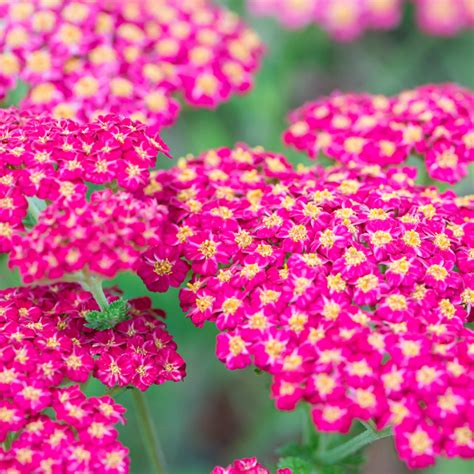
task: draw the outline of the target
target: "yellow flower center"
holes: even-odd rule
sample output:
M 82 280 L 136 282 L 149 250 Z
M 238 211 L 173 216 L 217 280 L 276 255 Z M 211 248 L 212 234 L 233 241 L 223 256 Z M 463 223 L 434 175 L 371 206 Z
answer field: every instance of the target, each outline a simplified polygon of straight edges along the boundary
M 419 247 L 421 244 L 421 240 L 419 235 L 418 232 L 414 231 L 415 230 L 411 230 L 405 232 L 402 238 L 406 245 L 412 247 Z
M 437 264 L 433 264 L 435 265 L 431 265 L 427 270 L 427 273 L 433 277 L 436 281 L 444 281 L 448 275 L 448 271 L 442 266 Z
M 154 264 L 153 269 L 154 273 L 158 275 L 159 276 L 170 275 L 172 272 L 173 266 L 169 260 L 167 259 L 158 259 Z
M 295 242 L 300 242 L 306 240 L 308 237 L 307 230 L 305 226 L 303 225 L 293 225 L 289 232 L 289 238 Z
M 410 448 L 414 453 L 419 455 L 425 453 L 432 448 L 432 442 L 427 433 L 422 430 L 418 430 L 411 434 L 408 439 Z
M 217 243 L 211 240 L 205 240 L 200 244 L 199 249 L 200 253 L 207 259 L 213 258 L 216 255 L 217 251 Z
M 366 257 L 364 253 L 363 252 L 358 250 L 354 247 L 349 247 L 344 254 L 344 258 L 346 265 L 351 266 L 356 266 L 366 261 Z

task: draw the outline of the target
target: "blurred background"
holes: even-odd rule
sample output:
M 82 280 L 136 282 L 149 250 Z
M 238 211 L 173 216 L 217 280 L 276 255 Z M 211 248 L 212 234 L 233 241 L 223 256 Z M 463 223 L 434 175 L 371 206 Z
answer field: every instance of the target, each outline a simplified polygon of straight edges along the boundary
M 216 111 L 184 110 L 176 126 L 163 132 L 163 137 L 170 147 L 175 158 L 191 153 L 196 154 L 213 147 L 232 146 L 239 141 L 262 146 L 270 150 L 284 153 L 294 162 L 308 162 L 303 156 L 285 149 L 279 139 L 286 124 L 287 112 L 307 101 L 335 90 L 391 94 L 425 83 L 452 81 L 474 89 L 474 32 L 466 32 L 453 38 L 427 37 L 416 28 L 408 7 L 400 29 L 389 32 L 374 32 L 353 43 L 336 43 L 315 26 L 296 31 L 284 31 L 274 20 L 251 17 L 245 10 L 243 0 L 220 0 L 223 4 L 237 12 L 260 34 L 267 46 L 267 52 L 253 90 L 246 97 L 235 97 Z M 152 408 L 153 417 L 166 454 L 170 474 L 208 474 L 216 464 L 227 465 L 236 457 L 255 456 L 269 465 L 276 462 L 278 448 L 299 439 L 303 422 L 302 410 L 288 413 L 275 410 L 269 396 L 269 378 L 249 370 L 229 372 L 214 357 L 216 329 L 211 324 L 200 330 L 195 328 L 179 309 L 177 289 L 165 295 L 151 294 L 156 306 L 165 309 L 168 315 L 168 327 L 188 365 L 188 375 L 184 382 L 151 388 L 146 395 Z M 131 449 L 132 474 L 146 474 L 150 472 L 144 447 L 141 443 L 130 394 L 122 393 L 116 399 L 128 408 L 128 424 L 121 429 L 121 441 Z M 398 460 L 390 439 L 378 442 L 369 449 L 363 474 L 401 474 L 408 471 Z M 466 474 L 474 472 L 474 464 L 463 461 L 442 461 L 436 467 L 422 472 L 434 474 Z M 139 279 L 131 275 L 123 275 L 115 281 L 124 291 L 127 298 L 144 295 L 148 292 Z M 0 289 L 19 284 L 18 277 L 7 269 L 4 258 L 0 257 Z M 455 188 L 460 194 L 474 193 L 474 172 Z M 97 382 L 87 387 L 90 395 L 103 394 L 103 387 Z M 160 160 L 161 167 L 173 166 L 173 161 Z M 14 104 L 19 97 L 11 96 L 9 101 Z

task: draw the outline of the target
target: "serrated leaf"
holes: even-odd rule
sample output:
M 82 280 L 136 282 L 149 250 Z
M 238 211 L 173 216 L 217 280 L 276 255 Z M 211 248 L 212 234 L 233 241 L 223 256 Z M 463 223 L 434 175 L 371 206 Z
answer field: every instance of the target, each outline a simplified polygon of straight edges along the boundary
M 121 322 L 127 320 L 130 316 L 128 312 L 129 308 L 128 302 L 125 299 L 121 298 L 109 304 L 109 306 L 102 311 L 89 311 L 85 317 L 87 322 L 86 327 L 100 331 L 111 329 Z
M 290 457 L 286 457 L 281 459 L 278 464 L 278 469 L 288 468 L 292 470 L 294 474 L 318 474 L 315 468 L 310 462 L 303 458 L 292 456 Z

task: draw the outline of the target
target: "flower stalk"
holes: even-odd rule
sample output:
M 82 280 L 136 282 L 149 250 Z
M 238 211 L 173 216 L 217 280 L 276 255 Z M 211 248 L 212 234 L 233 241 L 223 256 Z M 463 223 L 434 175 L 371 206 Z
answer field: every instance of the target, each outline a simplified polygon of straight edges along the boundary
M 376 441 L 387 437 L 392 436 L 392 428 L 390 427 L 381 431 L 367 430 L 351 439 L 343 444 L 325 451 L 318 453 L 318 459 L 321 463 L 331 465 L 336 464 L 342 461 L 347 457 L 355 453 L 364 447 Z
M 100 307 L 101 311 L 105 311 L 105 310 L 109 305 L 108 301 L 106 297 L 103 289 L 101 280 L 92 276 L 87 277 L 82 283 L 81 281 L 83 287 L 92 294 L 95 300 Z
M 165 462 L 162 448 L 158 437 L 149 406 L 144 395 L 141 391 L 135 389 L 132 391 L 140 427 L 140 432 L 148 452 L 151 463 L 152 462 L 154 474 L 166 474 Z

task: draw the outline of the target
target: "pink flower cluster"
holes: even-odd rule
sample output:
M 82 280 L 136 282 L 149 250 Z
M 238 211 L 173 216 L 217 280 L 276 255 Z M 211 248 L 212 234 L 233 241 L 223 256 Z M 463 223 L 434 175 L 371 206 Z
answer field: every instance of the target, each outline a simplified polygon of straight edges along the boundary
M 27 214 L 28 208 L 27 198 L 36 198 L 50 202 L 58 200 L 66 202 L 70 209 L 84 210 L 84 196 L 87 190 L 85 183 L 125 189 L 130 192 L 137 192 L 148 181 L 150 168 L 154 168 L 158 152 L 167 154 L 167 148 L 158 135 L 157 130 L 136 122 L 114 116 L 106 116 L 83 126 L 71 120 L 56 120 L 44 115 L 37 115 L 29 111 L 23 112 L 14 109 L 0 110 L 0 252 L 10 252 L 15 234 L 24 230 L 22 223 Z M 134 205 L 131 197 L 126 202 L 125 193 L 121 196 L 109 196 L 110 202 L 117 201 L 116 210 L 122 209 L 121 219 L 129 218 Z M 63 209 L 50 210 L 48 215 L 55 213 L 65 215 Z M 61 245 L 56 234 L 56 244 L 50 241 L 48 245 Z M 82 222 L 93 217 L 89 214 L 82 217 Z M 127 215 L 126 206 L 131 207 Z M 104 226 L 103 230 L 105 237 L 107 230 Z M 102 212 L 109 212 L 104 208 Z
M 2 394 L 0 405 L 0 435 L 4 441 L 7 434 L 16 436 L 7 450 L 0 446 L 0 471 L 7 473 L 25 473 L 29 472 L 50 473 L 104 472 L 110 474 L 123 474 L 128 472 L 129 461 L 127 449 L 117 441 L 118 432 L 113 425 L 123 420 L 124 408 L 116 404 L 109 396 L 86 398 L 77 385 L 47 390 L 35 384 L 16 386 L 19 391 L 12 394 Z M 41 413 L 45 409 L 54 410 L 55 420 Z
M 151 199 L 137 199 L 125 191 L 114 193 L 109 189 L 93 192 L 88 201 L 84 192 L 76 194 L 69 199 L 58 200 L 49 206 L 40 214 L 37 225 L 28 233 L 15 235 L 13 239 L 9 265 L 13 267 L 18 267 L 25 283 L 30 283 L 36 280 L 47 280 L 52 281 L 64 279 L 68 275 L 82 272 L 88 275 L 92 274 L 111 279 L 119 272 L 132 269 L 143 250 L 149 246 L 159 244 L 166 210 Z
M 245 458 L 236 460 L 230 465 L 226 467 L 217 466 L 212 470 L 211 474 L 270 474 L 270 471 L 260 464 L 256 458 Z M 283 469 L 278 469 L 276 474 L 292 474 L 292 470 L 287 468 Z
M 128 450 L 118 442 L 114 424 L 123 420 L 124 408 L 118 405 L 109 396 L 87 398 L 76 384 L 85 382 L 92 374 L 109 387 L 133 386 L 144 391 L 153 384 L 182 380 L 185 374 L 185 366 L 170 335 L 165 330 L 162 311 L 151 309 L 151 300 L 144 298 L 130 301 L 130 319 L 107 331 L 97 332 L 85 327 L 84 313 L 98 308 L 89 295 L 75 285 L 57 285 L 49 287 L 17 288 L 0 291 L 0 442 L 6 442 L 8 449 L 0 448 L 0 472 L 103 472 L 112 474 L 128 472 Z M 65 387 L 69 381 L 74 383 Z
M 397 28 L 403 15 L 403 8 L 408 1 L 402 0 L 248 0 L 250 10 L 257 15 L 274 16 L 286 27 L 292 29 L 300 28 L 315 22 L 328 32 L 330 36 L 339 41 L 353 41 L 368 30 L 385 30 Z M 409 0 L 416 4 L 416 16 L 419 27 L 425 32 L 432 35 L 447 36 L 455 35 L 464 29 L 471 29 L 474 25 L 474 7 L 471 0 Z
M 311 157 L 317 157 L 321 153 L 350 167 L 355 163 L 377 164 L 384 167 L 403 163 L 411 154 L 423 158 L 429 175 L 433 178 L 450 183 L 455 183 L 467 175 L 467 166 L 474 161 L 474 93 L 454 84 L 441 85 L 430 85 L 404 91 L 393 97 L 366 94 L 338 93 L 307 104 L 290 115 L 291 125 L 284 135 L 285 143 L 305 152 Z
M 0 24 L 0 100 L 20 79 L 31 87 L 22 105 L 50 111 L 55 118 L 75 118 L 84 122 L 103 113 L 120 113 L 142 121 L 160 125 L 170 125 L 176 120 L 180 106 L 175 97 L 179 92 L 188 104 L 199 107 L 214 107 L 225 101 L 234 93 L 244 93 L 251 87 L 253 74 L 258 67 L 263 50 L 260 40 L 236 15 L 205 0 L 135 0 L 119 1 L 79 0 L 60 0 L 49 2 L 38 0 L 28 0 L 19 2 L 2 2 L 0 9 L 2 20 Z
M 217 354 L 230 370 L 253 365 L 273 376 L 272 395 L 279 409 L 293 409 L 301 399 L 311 403 L 314 422 L 320 431 L 348 431 L 354 419 L 373 420 L 379 428 L 394 426 L 395 440 L 401 456 L 412 468 L 431 464 L 437 455 L 473 457 L 473 397 L 474 333 L 463 326 L 471 318 L 474 301 L 474 198 L 458 198 L 452 191 L 441 194 L 435 189 L 414 185 L 415 171 L 407 167 L 383 171 L 376 165 L 322 169 L 292 169 L 283 156 L 241 146 L 233 150 L 223 148 L 183 162 L 172 170 L 159 172 L 152 177 L 154 194 L 159 203 L 168 202 L 170 223 L 162 246 L 144 253 L 139 273 L 149 288 L 164 291 L 168 286 L 182 283 L 190 267 L 193 277 L 180 295 L 182 307 L 198 327 L 211 320 L 221 331 L 217 339 Z
M 176 351 L 176 345 L 165 329 L 164 312 L 152 309 L 150 300 L 146 297 L 130 300 L 129 319 L 106 331 L 94 331 L 85 326 L 86 321 L 84 317 L 87 312 L 98 309 L 97 305 L 88 292 L 73 284 L 60 284 L 43 287 L 20 287 L 0 291 L 0 321 L 2 328 L 0 336 L 2 351 L 2 369 L 0 376 L 6 393 L 15 393 L 20 386 L 34 385 L 46 391 L 48 387 L 57 386 L 66 379 L 83 384 L 92 374 L 109 388 L 132 386 L 144 391 L 154 384 L 161 384 L 167 381 L 180 381 L 185 375 L 185 363 Z M 117 297 L 109 292 L 109 300 L 113 301 Z

